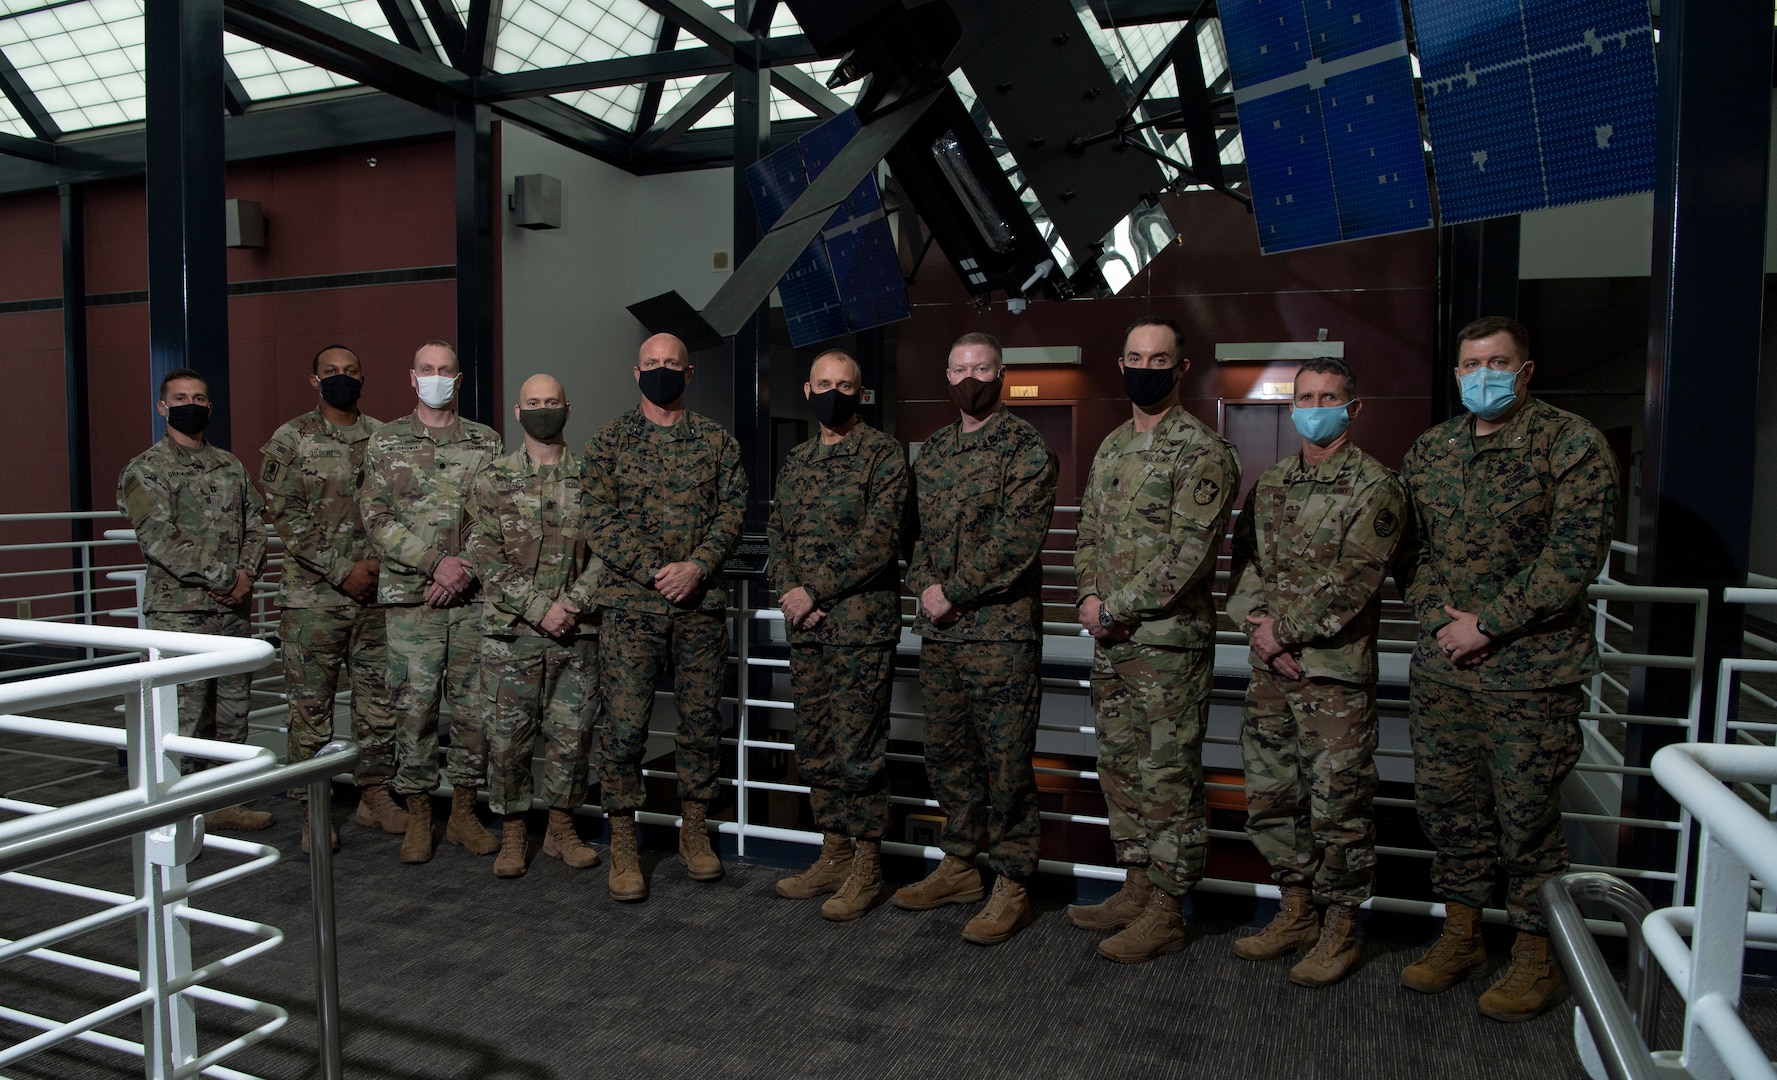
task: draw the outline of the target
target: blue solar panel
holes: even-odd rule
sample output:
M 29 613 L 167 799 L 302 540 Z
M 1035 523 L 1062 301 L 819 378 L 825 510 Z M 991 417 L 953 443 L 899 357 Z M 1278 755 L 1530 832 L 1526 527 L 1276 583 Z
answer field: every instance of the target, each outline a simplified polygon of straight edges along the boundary
M 1262 251 L 1269 253 L 1431 226 L 1433 222 L 1401 9 L 1391 0 L 1223 0 L 1219 3 Z
M 893 235 L 882 207 L 874 175 L 867 176 L 853 196 L 874 209 L 840 222 L 831 222 L 823 235 L 830 256 L 848 324 L 857 330 L 909 318 L 910 308 Z
M 1442 220 L 1455 223 L 1647 191 L 1653 187 L 1657 92 L 1651 25 L 1647 0 L 1412 0 Z

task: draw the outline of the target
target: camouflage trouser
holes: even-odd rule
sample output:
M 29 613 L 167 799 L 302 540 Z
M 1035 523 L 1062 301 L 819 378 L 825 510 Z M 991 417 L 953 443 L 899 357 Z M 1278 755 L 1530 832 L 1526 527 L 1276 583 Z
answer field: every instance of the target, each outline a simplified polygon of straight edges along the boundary
M 248 721 L 252 672 L 196 682 L 186 682 L 177 688 L 178 710 L 178 733 L 183 736 L 233 743 L 244 743 L 249 735 Z M 155 612 L 146 614 L 147 628 L 155 630 L 246 638 L 252 636 L 244 608 L 229 612 Z M 187 761 L 183 767 L 188 771 L 199 763 Z
M 948 854 L 971 860 L 985 845 L 993 871 L 1015 880 L 1026 880 L 1036 873 L 1041 837 L 1036 780 L 1032 762 L 1040 707 L 1039 644 L 1033 641 L 989 641 L 955 642 L 925 638 L 919 673 L 926 724 L 925 756 L 928 779 L 946 818 L 939 846 Z
M 1561 784 L 1577 762 L 1583 741 L 1578 721 L 1583 698 L 1578 684 L 1534 691 L 1468 691 L 1415 676 L 1410 679 L 1410 718 L 1419 820 L 1435 850 L 1430 879 L 1437 896 L 1476 906 L 1487 904 L 1501 864 L 1510 878 L 1507 905 L 1510 925 L 1529 933 L 1548 932 L 1536 891 L 1545 880 L 1567 870 L 1568 854 L 1559 816 Z
M 1107 807 L 1111 837 L 1120 866 L 1147 865 L 1152 883 L 1173 895 L 1183 894 L 1203 877 L 1208 838 L 1202 754 L 1213 668 L 1213 650 L 1167 648 L 1125 642 L 1095 646 L 1090 683 L 1097 724 L 1098 772 Z
M 888 826 L 890 802 L 885 765 L 895 650 L 893 645 L 836 646 L 798 643 L 790 652 L 791 691 L 795 706 L 795 737 L 800 773 L 809 784 L 812 813 L 822 831 L 866 839 L 882 839 Z
M 353 776 L 358 787 L 387 781 L 395 772 L 395 721 L 388 690 L 388 659 L 384 608 L 356 605 L 283 609 L 280 622 L 283 670 L 289 706 L 288 735 L 288 761 L 306 761 L 334 737 L 334 699 L 343 665 L 348 671 L 352 705 L 352 736 L 360 754 Z M 307 788 L 291 790 L 292 797 L 307 798 Z
M 480 681 L 480 601 L 441 608 L 423 604 L 393 606 L 386 609 L 389 685 L 397 725 L 397 774 L 388 787 L 398 797 L 432 792 L 439 787 L 438 757 L 441 697 L 448 695 L 451 715 L 450 742 L 444 770 L 453 788 L 476 790 L 484 785 L 486 770 L 485 726 L 488 703 Z
M 722 722 L 719 706 L 728 645 L 726 617 L 718 613 L 692 612 L 657 614 L 619 608 L 606 609 L 601 633 L 600 664 L 606 711 L 599 738 L 603 805 L 608 812 L 640 810 L 646 800 L 642 772 L 657 680 L 670 654 L 674 672 L 674 692 L 679 718 L 675 736 L 678 794 L 682 800 L 708 803 L 716 796 Z
M 600 705 L 598 690 L 598 636 L 589 635 L 562 641 L 540 636 L 485 637 L 481 647 L 482 677 L 492 703 L 486 727 L 489 809 L 497 814 L 525 813 L 531 806 L 533 788 L 531 764 L 537 735 L 544 736 L 546 751 L 542 787 L 550 808 L 572 810 L 583 805 L 587 797 L 590 743 Z
M 1322 901 L 1360 903 L 1371 896 L 1375 862 L 1375 822 L 1372 802 L 1378 782 L 1373 756 L 1378 738 L 1375 688 L 1321 678 L 1289 680 L 1266 670 L 1254 669 L 1250 680 L 1241 732 L 1248 817 L 1246 832 L 1272 868 L 1273 880 L 1280 885 L 1310 888 Z

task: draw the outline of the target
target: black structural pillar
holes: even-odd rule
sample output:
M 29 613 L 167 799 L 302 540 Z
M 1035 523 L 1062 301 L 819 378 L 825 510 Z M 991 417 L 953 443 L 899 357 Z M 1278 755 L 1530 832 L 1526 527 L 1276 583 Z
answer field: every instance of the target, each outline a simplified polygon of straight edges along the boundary
M 1741 650 L 1742 609 L 1721 604 L 1721 587 L 1746 583 L 1755 456 L 1757 383 L 1760 362 L 1768 156 L 1771 118 L 1772 24 L 1759 7 L 1706 0 L 1667 0 L 1661 5 L 1660 86 L 1645 440 L 1641 475 L 1637 578 L 1641 584 L 1709 588 L 1711 596 L 1701 702 L 1708 741 L 1719 661 Z M 1688 672 L 1645 672 L 1631 685 L 1630 712 L 1682 716 L 1688 708 Z M 1689 621 L 1642 610 L 1635 617 L 1637 652 L 1689 653 Z M 1669 805 L 1652 779 L 1631 779 L 1624 790 L 1628 812 L 1647 816 Z M 1677 730 L 1630 725 L 1629 760 L 1642 765 L 1659 745 L 1679 738 Z
M 63 183 L 58 189 L 60 199 L 65 401 L 68 448 L 68 485 L 71 511 L 92 511 L 89 414 L 87 395 L 87 341 L 85 256 L 84 247 L 84 188 Z M 91 539 L 90 519 L 76 519 L 74 540 Z
M 1432 387 L 1432 423 L 1438 423 L 1457 414 L 1462 409 L 1453 372 L 1458 348 L 1456 336 L 1461 328 L 1479 317 L 1497 315 L 1517 318 L 1518 306 L 1520 217 L 1511 216 L 1442 227 L 1439 231 L 1438 355 L 1434 360 Z
M 491 108 L 463 100 L 456 105 L 455 144 L 457 346 L 463 378 L 458 391 L 458 410 L 465 417 L 500 428 L 495 418 L 494 323 L 494 177 Z
M 771 456 L 769 303 L 763 303 L 733 337 L 734 431 L 740 445 L 750 489 L 744 531 L 750 534 L 764 534 L 768 517 L 773 476 Z M 766 154 L 769 142 L 770 72 L 758 63 L 757 49 L 740 48 L 734 53 L 733 104 L 733 265 L 741 265 L 760 240 L 760 230 L 746 179 L 746 169 Z M 738 25 L 747 26 L 757 0 L 739 0 L 732 16 Z
M 145 35 L 146 83 L 146 184 L 149 250 L 150 394 L 148 401 L 156 438 L 165 426 L 153 409 L 162 377 L 173 370 L 188 366 L 205 376 L 214 409 L 205 437 L 223 449 L 230 446 L 229 369 L 224 194 L 225 168 L 224 143 L 223 0 L 159 0 L 146 6 Z

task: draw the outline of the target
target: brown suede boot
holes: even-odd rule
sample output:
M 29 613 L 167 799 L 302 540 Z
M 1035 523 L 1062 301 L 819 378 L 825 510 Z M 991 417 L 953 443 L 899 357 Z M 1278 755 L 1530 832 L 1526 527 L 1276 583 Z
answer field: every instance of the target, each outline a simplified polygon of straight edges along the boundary
M 1512 950 L 1512 959 L 1502 975 L 1478 1000 L 1479 1012 L 1493 1019 L 1508 1022 L 1519 1022 L 1535 1018 L 1562 998 L 1565 983 L 1562 969 L 1551 953 L 1550 940 L 1546 934 L 1535 934 L 1519 931 Z
M 205 830 L 216 831 L 260 831 L 270 827 L 273 823 L 273 815 L 269 812 L 247 809 L 243 804 L 219 809 L 204 815 Z
M 688 875 L 694 881 L 712 881 L 722 878 L 723 866 L 712 848 L 707 831 L 707 803 L 687 801 L 682 804 L 682 822 L 679 834 L 679 857 L 687 867 Z
M 1481 933 L 1481 909 L 1449 900 L 1446 904 L 1447 914 L 1442 935 L 1420 959 L 1402 970 L 1401 985 L 1423 993 L 1440 993 L 1484 969 L 1488 963 Z
M 1345 978 L 1357 964 L 1360 957 L 1360 945 L 1355 926 L 1357 910 L 1356 904 L 1345 903 L 1329 905 L 1318 941 L 1308 954 L 1291 968 L 1288 976 L 1291 982 L 1304 987 L 1317 988 L 1331 985 Z
M 625 902 L 645 900 L 648 894 L 648 886 L 640 870 L 634 813 L 614 813 L 609 817 L 611 833 L 611 864 L 608 880 L 609 892 L 614 900 Z
M 375 827 L 392 834 L 404 834 L 406 830 L 406 815 L 392 798 L 386 784 L 381 781 L 360 787 L 360 800 L 353 817 L 354 824 L 368 828 Z
M 1182 899 L 1157 888 L 1152 892 L 1148 906 L 1137 920 L 1120 932 L 1100 942 L 1096 950 L 1103 956 L 1115 962 L 1129 964 L 1146 962 L 1160 956 L 1178 952 L 1185 948 L 1190 939 L 1180 910 Z
M 493 853 L 501 847 L 501 843 L 480 821 L 475 812 L 476 794 L 473 789 L 455 788 L 452 793 L 451 808 L 446 827 L 445 839 L 450 842 L 458 843 L 474 855 L 484 855 Z
M 433 825 L 433 810 L 431 796 L 425 792 L 407 795 L 407 808 L 406 827 L 399 857 L 403 863 L 416 864 L 428 862 L 432 858 L 434 848 Z
M 820 854 L 812 865 L 800 873 L 778 880 L 775 891 L 782 897 L 793 899 L 805 899 L 838 891 L 851 874 L 854 851 L 851 838 L 843 834 L 825 832 Z
M 547 857 L 560 859 L 570 868 L 589 868 L 597 866 L 600 860 L 596 851 L 581 839 L 574 825 L 572 812 L 566 810 L 553 808 L 549 812 L 542 854 Z
M 907 910 L 927 910 L 953 903 L 969 903 L 981 900 L 985 894 L 979 870 L 970 862 L 957 856 L 946 854 L 936 868 L 925 878 L 918 882 L 896 890 L 891 899 L 895 905 Z
M 1320 922 L 1309 889 L 1291 886 L 1282 888 L 1281 907 L 1268 925 L 1255 934 L 1237 939 L 1233 946 L 1234 953 L 1241 958 L 1254 961 L 1268 961 L 1291 952 L 1314 945 L 1320 935 Z
M 1001 874 L 996 880 L 992 894 L 981 911 L 968 921 L 962 932 L 962 938 L 975 944 L 994 945 L 1005 942 L 1033 921 L 1034 913 L 1027 891 L 1023 885 Z
M 849 858 L 849 873 L 834 895 L 823 903 L 819 913 L 830 921 L 853 921 L 887 900 L 887 891 L 880 874 L 880 840 L 857 840 L 855 854 Z
M 306 803 L 298 803 L 301 807 L 301 826 L 300 849 L 303 854 L 308 854 L 310 850 L 310 828 L 307 807 Z M 340 843 L 337 828 L 330 825 L 330 849 L 336 852 L 340 850 Z
M 503 819 L 499 851 L 494 863 L 494 872 L 497 877 L 514 878 L 523 876 L 527 872 L 526 827 L 522 814 L 506 814 Z
M 1100 903 L 1089 905 L 1068 905 L 1065 916 L 1073 926 L 1083 929 L 1100 932 L 1124 929 L 1134 923 L 1146 908 L 1154 890 L 1147 865 L 1127 867 L 1124 883 L 1118 891 Z

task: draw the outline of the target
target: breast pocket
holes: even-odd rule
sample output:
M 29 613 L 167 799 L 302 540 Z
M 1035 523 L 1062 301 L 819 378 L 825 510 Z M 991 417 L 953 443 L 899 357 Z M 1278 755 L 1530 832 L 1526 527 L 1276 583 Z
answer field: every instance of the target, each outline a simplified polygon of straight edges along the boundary
M 1528 528 L 1539 533 L 1547 522 L 1549 511 L 1549 492 L 1537 471 L 1525 460 L 1515 458 L 1493 469 L 1490 477 L 1493 496 L 1491 509 L 1496 519 L 1520 529 Z
M 1338 500 L 1321 493 L 1309 494 L 1302 504 L 1290 529 L 1290 548 L 1296 554 L 1307 556 L 1328 548 L 1337 549 L 1342 538 L 1344 522 L 1337 512 Z

